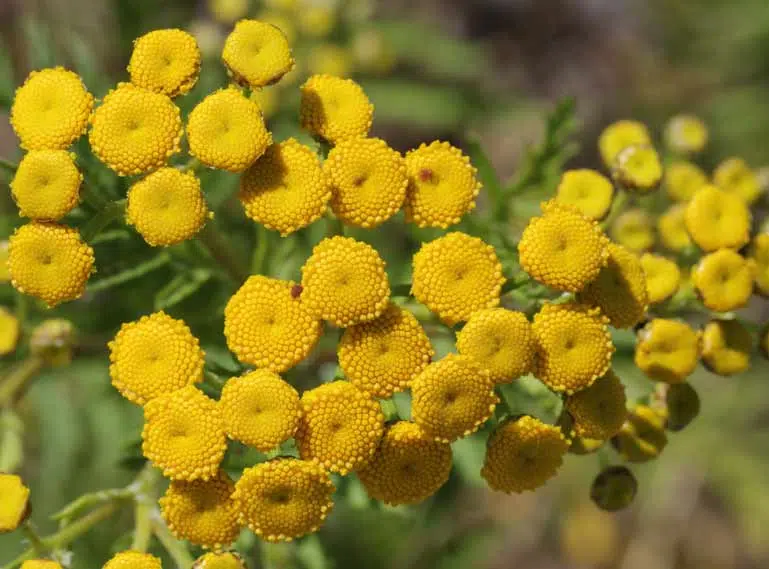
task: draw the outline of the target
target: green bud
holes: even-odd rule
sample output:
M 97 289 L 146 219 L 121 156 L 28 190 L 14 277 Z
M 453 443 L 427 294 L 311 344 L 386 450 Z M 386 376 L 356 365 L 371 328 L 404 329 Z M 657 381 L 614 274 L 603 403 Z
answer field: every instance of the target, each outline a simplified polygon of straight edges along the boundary
M 607 511 L 617 511 L 628 507 L 633 501 L 637 492 L 638 486 L 637 480 L 630 470 L 624 466 L 611 466 L 602 471 L 595 479 L 592 485 L 590 494 L 591 498 L 598 507 Z
M 48 365 L 52 367 L 64 366 L 71 362 L 73 350 L 75 343 L 75 328 L 70 321 L 62 319 L 50 319 L 44 321 L 33 330 L 30 339 L 30 348 L 32 355 L 40 358 Z

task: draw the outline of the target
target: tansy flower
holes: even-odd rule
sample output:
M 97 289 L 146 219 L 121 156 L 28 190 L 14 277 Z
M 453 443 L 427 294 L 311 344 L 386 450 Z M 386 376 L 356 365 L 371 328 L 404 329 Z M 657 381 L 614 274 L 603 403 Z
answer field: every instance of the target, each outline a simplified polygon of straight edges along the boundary
M 668 249 L 675 252 L 679 252 L 691 245 L 691 241 L 685 223 L 686 204 L 674 204 L 657 218 L 657 228 L 662 244 Z
M 619 328 L 629 328 L 635 325 L 644 317 L 648 303 L 647 284 L 642 266 L 638 257 L 620 245 L 612 243 L 609 246 L 609 261 L 607 266 L 599 273 L 598 277 L 581 291 L 578 295 L 578 300 L 592 306 L 600 307 L 601 311 L 609 320 L 612 326 Z
M 406 219 L 420 227 L 435 227 L 446 228 L 459 222 L 464 215 L 475 208 L 475 200 L 482 186 L 477 178 L 477 171 L 472 165 L 469 158 L 458 149 L 447 142 L 434 141 L 428 145 L 423 144 L 407 153 L 405 157 L 408 176 L 408 187 L 405 206 Z
M 21 147 L 27 150 L 50 149 L 66 149 L 85 132 L 93 104 L 93 97 L 86 89 L 78 75 L 61 67 L 31 72 L 22 86 L 17 89 L 10 112 L 11 125 L 19 138 Z
M 755 285 L 759 293 L 769 296 L 769 233 L 761 233 L 754 238 L 749 252 L 749 257 L 754 263 L 756 272 L 755 277 Z
M 413 257 L 413 278 L 411 291 L 416 298 L 424 304 L 444 322 L 450 326 L 466 320 L 477 310 L 494 307 L 499 304 L 501 289 L 505 279 L 502 273 L 502 266 L 493 247 L 480 239 L 460 232 L 452 232 L 423 245 Z
M 302 301 L 313 316 L 330 322 L 340 328 L 372 320 L 380 316 L 389 303 L 390 288 L 385 268 L 385 264 L 375 249 L 366 243 L 348 237 L 336 236 L 323 240 L 316 246 L 302 268 Z
M 142 435 L 144 456 L 153 462 L 168 477 L 175 480 L 209 480 L 216 476 L 227 446 L 223 417 L 217 402 L 209 398 L 193 386 L 188 386 L 168 394 L 155 398 L 144 406 L 145 423 Z
M 224 332 L 228 347 L 241 362 L 279 372 L 289 369 L 304 359 L 315 347 L 322 332 L 322 323 L 307 310 L 302 287 L 291 281 L 285 281 L 257 275 L 249 278 L 230 299 L 225 307 L 224 320 Z
M 751 204 L 758 198 L 761 192 L 761 185 L 757 175 L 743 159 L 734 157 L 725 160 L 718 165 L 713 173 L 713 183 L 721 189 L 728 193 L 736 195 L 743 199 L 746 203 Z
M 737 195 L 728 193 L 708 184 L 697 192 L 686 207 L 685 216 L 686 227 L 693 241 L 702 249 L 707 252 L 714 251 L 721 248 L 731 248 L 738 249 L 748 243 L 750 234 L 751 214 L 744 200 Z
M 272 450 L 294 435 L 299 425 L 301 414 L 301 408 L 298 394 L 295 389 L 276 374 L 266 369 L 258 369 L 245 375 L 228 380 L 223 389 L 219 403 L 224 419 L 225 429 L 229 437 L 264 452 Z
M 68 320 L 57 318 L 50 318 L 43 321 L 34 327 L 29 337 L 29 349 L 31 355 L 44 361 L 45 365 L 52 367 L 59 367 L 67 365 L 72 362 L 73 352 L 77 342 L 77 333 L 72 322 Z
M 301 402 L 303 414 L 295 439 L 301 458 L 314 461 L 324 466 L 328 470 L 344 475 L 365 466 L 371 459 L 381 439 L 384 428 L 384 416 L 378 403 L 363 391 L 346 381 L 335 381 L 307 391 L 302 395 Z
M 169 158 L 180 150 L 180 141 L 183 130 L 179 109 L 167 95 L 150 91 L 127 83 L 120 83 L 117 88 L 109 92 L 91 117 L 90 146 L 97 158 L 121 176 L 139 174 L 163 166 Z
M 3 499 L 0 503 L 0 534 L 16 530 L 23 522 L 29 514 L 29 488 L 24 485 L 20 477 L 12 474 L 0 473 L 0 495 Z
M 162 516 L 171 531 L 176 537 L 210 549 L 219 549 L 234 542 L 240 533 L 239 512 L 233 499 L 234 485 L 226 473 L 220 470 L 215 477 L 207 481 L 172 481 L 163 496 L 158 500 Z
M 341 77 L 345 77 L 349 75 L 353 66 L 352 55 L 348 48 L 331 43 L 323 43 L 313 46 L 307 60 L 307 68 L 310 73 L 315 74 L 326 74 Z
M 616 155 L 612 172 L 612 176 L 620 187 L 643 194 L 649 193 L 657 188 L 663 175 L 662 165 L 658 154 L 653 147 L 646 145 L 633 145 L 622 150 Z
M 188 118 L 187 133 L 190 154 L 208 166 L 232 172 L 242 172 L 261 156 L 272 142 L 271 134 L 267 130 L 259 108 L 255 103 L 244 96 L 237 88 L 229 87 L 217 91 L 209 95 L 192 110 Z
M 396 57 L 394 47 L 379 29 L 368 26 L 357 28 L 354 32 L 350 48 L 355 60 L 356 68 L 365 73 L 370 73 L 378 75 L 384 75 L 393 70 L 396 63 Z
M 730 249 L 721 249 L 702 258 L 692 273 L 692 282 L 704 305 L 716 312 L 726 312 L 745 306 L 752 295 L 755 270 L 753 261 L 745 258 Z
M 239 197 L 247 216 L 270 229 L 277 230 L 284 236 L 309 225 L 324 214 L 331 196 L 331 190 L 323 173 L 317 154 L 310 148 L 291 138 L 283 142 L 270 146 L 262 157 L 249 167 L 241 177 Z
M 692 115 L 682 114 L 673 117 L 666 126 L 664 135 L 667 146 L 675 152 L 686 154 L 696 153 L 702 151 L 706 145 L 708 140 L 708 131 L 706 125 L 697 117 Z
M 474 358 L 489 371 L 492 381 L 508 383 L 532 371 L 536 350 L 536 341 L 529 322 L 523 313 L 500 308 L 492 308 L 475 311 L 457 336 L 456 346 L 459 353 Z
M 545 424 L 533 417 L 525 415 L 501 424 L 493 433 L 488 440 L 485 458 L 481 473 L 491 489 L 507 493 L 518 493 L 539 488 L 555 475 L 561 465 L 569 444 L 558 427 Z
M 243 560 L 237 552 L 209 552 L 198 558 L 193 565 L 192 569 L 247 569 Z
M 668 195 L 675 201 L 687 202 L 693 197 L 696 192 L 708 183 L 708 178 L 704 171 L 696 165 L 690 162 L 683 160 L 677 160 L 666 166 L 664 177 L 664 184 Z
M 0 307 L 0 357 L 12 353 L 16 348 L 20 333 L 20 324 L 18 318 L 4 307 Z
M 317 531 L 333 508 L 332 496 L 335 488 L 328 474 L 321 465 L 309 461 L 293 459 L 276 459 L 245 469 L 242 476 L 237 482 L 233 497 L 240 513 L 240 521 L 265 541 L 272 542 L 289 541 Z
M 346 378 L 357 387 L 374 397 L 387 398 L 397 391 L 402 391 L 410 385 L 412 379 L 428 365 L 434 353 L 429 339 L 416 317 L 407 310 L 391 303 L 380 317 L 372 321 L 359 324 L 347 328 L 341 337 L 338 347 L 339 364 Z
M 10 278 L 11 279 L 7 264 L 9 253 L 9 244 L 8 240 L 0 240 L 0 283 L 5 283 L 10 282 Z
M 612 512 L 624 509 L 632 503 L 638 490 L 638 482 L 630 470 L 624 466 L 611 466 L 604 469 L 595 479 L 591 487 L 590 494 L 592 501 L 602 510 Z
M 518 246 L 521 265 L 526 272 L 545 285 L 562 291 L 575 292 L 580 290 L 597 276 L 602 267 L 606 265 L 608 254 L 608 240 L 596 222 L 587 218 L 578 209 L 552 201 L 542 204 L 542 217 L 532 217 L 524 231 Z
M 569 449 L 570 453 L 578 455 L 584 455 L 596 452 L 605 444 L 606 440 L 585 438 L 579 437 L 572 437 Z
M 244 17 L 248 14 L 249 8 L 249 0 L 207 0 L 206 4 L 211 14 L 215 21 L 226 24 L 231 24 Z
M 296 18 L 287 11 L 293 10 L 296 8 L 290 8 L 285 12 L 282 8 L 270 8 L 267 7 L 258 13 L 257 20 L 268 23 L 280 29 L 286 37 L 289 45 L 293 45 L 297 40 Z M 281 86 L 284 87 L 288 84 L 286 75 L 281 80 Z M 298 65 L 294 65 L 293 69 L 286 74 L 290 75 L 295 73 Z M 226 0 L 230 2 L 234 1 L 238 2 L 247 0 Z
M 10 184 L 11 191 L 22 216 L 40 220 L 57 220 L 64 216 L 78 204 L 80 186 L 83 178 L 75 163 L 75 155 L 64 150 L 33 150 L 26 154 L 19 164 L 16 174 Z
M 559 203 L 575 207 L 588 218 L 594 220 L 603 219 L 608 213 L 611 206 L 614 193 L 614 186 L 610 180 L 595 170 L 587 169 L 578 169 L 565 171 L 558 186 L 556 199 Z
M 83 293 L 88 279 L 93 269 L 94 257 L 93 249 L 82 241 L 77 230 L 66 226 L 50 223 L 31 222 L 15 230 L 9 241 L 9 252 L 7 264 L 12 284 L 19 292 L 40 298 L 50 307 L 79 298 Z
M 352 80 L 326 75 L 313 75 L 301 86 L 301 98 L 300 117 L 301 127 L 311 134 L 335 144 L 352 137 L 367 135 L 372 123 L 373 115 L 373 106 L 360 86 Z
M 176 168 L 164 167 L 150 174 L 129 188 L 127 196 L 126 221 L 135 227 L 149 245 L 156 246 L 166 246 L 179 243 L 194 236 L 204 225 L 209 213 L 199 180 L 193 172 L 182 172 Z
M 612 440 L 612 444 L 623 459 L 629 462 L 644 462 L 654 459 L 660 454 L 667 444 L 667 437 L 664 430 L 664 417 L 657 411 L 646 405 L 638 405 L 629 412 L 627 420 L 619 432 Z
M 627 417 L 625 389 L 622 383 L 613 371 L 609 370 L 605 375 L 594 382 L 592 386 L 566 398 L 564 403 L 565 409 L 573 420 L 572 428 L 575 435 L 581 438 L 607 440 L 618 432 Z
M 21 564 L 20 569 L 62 569 L 62 566 L 56 561 L 44 559 L 36 559 L 34 560 L 29 560 L 25 561 Z
M 405 198 L 408 180 L 406 174 L 406 164 L 401 154 L 390 148 L 385 141 L 375 138 L 353 137 L 340 142 L 330 151 L 322 169 L 329 181 L 332 191 L 331 206 L 336 216 L 347 224 L 367 228 L 377 227 L 399 211 Z
M 411 504 L 419 503 L 435 493 L 448 479 L 452 465 L 452 453 L 450 444 L 436 441 L 425 433 L 417 424 L 406 421 L 400 421 L 389 426 L 372 461 L 364 468 L 356 473 L 370 497 L 390 505 Z
M 618 154 L 627 147 L 635 145 L 647 145 L 651 144 L 651 138 L 645 125 L 639 122 L 628 120 L 622 120 L 609 125 L 601 134 L 598 141 L 599 150 L 604 163 L 610 170 L 615 164 L 615 160 Z
M 441 360 L 426 367 L 412 382 L 412 420 L 423 429 L 426 434 L 438 441 L 450 442 L 473 433 L 491 416 L 499 400 L 493 389 L 493 384 L 488 371 L 473 359 L 468 356 L 449 354 Z
M 750 365 L 750 358 L 753 347 L 753 338 L 750 332 L 737 320 L 720 320 L 716 319 L 709 322 L 705 327 L 702 334 L 702 362 L 713 373 L 726 376 L 733 375 L 746 371 Z
M 641 256 L 640 261 L 644 273 L 648 297 L 649 304 L 653 304 L 661 302 L 671 297 L 679 288 L 681 277 L 681 273 L 677 264 L 673 261 L 662 256 L 648 253 Z
M 545 304 L 534 317 L 532 328 L 537 344 L 537 356 L 534 375 L 553 391 L 571 394 L 587 388 L 608 371 L 614 351 L 606 317 L 597 309 L 592 309 L 576 304 Z
M 314 38 L 321 38 L 330 34 L 334 27 L 336 20 L 333 4 L 329 3 L 327 5 L 319 4 L 312 4 L 306 5 L 297 13 L 299 27 L 304 34 Z
M 609 233 L 612 239 L 619 244 L 635 252 L 642 252 L 648 250 L 654 245 L 655 240 L 652 217 L 644 210 L 640 208 L 632 208 L 620 214 L 614 221 L 609 230 Z
M 681 383 L 695 370 L 700 353 L 700 335 L 685 323 L 676 320 L 658 319 L 652 320 L 639 330 L 637 340 L 635 352 L 635 364 L 648 376 L 652 379 L 669 383 Z
M 682 430 L 694 420 L 699 413 L 700 409 L 700 400 L 698 394 L 690 384 L 685 382 L 673 385 L 669 385 L 664 397 L 667 414 L 665 428 L 675 432 Z
M 149 32 L 135 40 L 132 54 L 127 68 L 132 83 L 140 87 L 165 94 L 171 97 L 186 93 L 191 90 L 197 81 L 200 68 L 201 54 L 194 36 L 180 29 L 161 29 Z
M 133 402 L 142 405 L 159 396 L 173 392 L 186 386 L 203 380 L 204 354 L 198 340 L 183 321 L 175 319 L 161 311 L 142 317 L 137 321 L 123 324 L 114 339 L 108 343 L 110 354 L 110 374 L 112 383 L 124 397 Z
M 264 22 L 246 19 L 238 22 L 225 41 L 222 53 L 222 59 L 230 74 L 238 83 L 255 88 L 275 83 L 294 67 L 294 60 L 285 34 L 274 25 Z
M 136 551 L 124 551 L 116 554 L 104 565 L 102 569 L 162 569 L 161 560 L 153 555 Z

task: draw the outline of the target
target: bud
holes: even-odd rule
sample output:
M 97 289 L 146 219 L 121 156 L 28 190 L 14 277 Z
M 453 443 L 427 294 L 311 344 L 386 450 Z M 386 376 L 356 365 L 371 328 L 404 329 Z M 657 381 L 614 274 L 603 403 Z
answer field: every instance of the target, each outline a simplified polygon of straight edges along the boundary
M 23 483 L 20 477 L 16 475 L 0 473 L 0 512 L 0 533 L 7 533 L 15 530 L 26 520 L 30 513 L 29 496 L 30 491 Z
M 246 565 L 240 556 L 235 552 L 229 552 L 215 553 L 211 552 L 204 555 L 197 559 L 193 565 L 192 569 L 246 569 Z
M 621 188 L 642 194 L 646 194 L 657 189 L 662 178 L 663 171 L 661 162 L 657 151 L 651 146 L 643 144 L 626 147 L 617 154 L 612 174 L 615 181 Z
M 604 445 L 605 441 L 598 439 L 594 439 L 579 437 L 575 437 L 572 441 L 569 452 L 573 454 L 580 455 L 590 454 L 597 451 Z
M 40 358 L 48 365 L 52 367 L 64 366 L 71 362 L 73 349 L 75 344 L 75 330 L 72 322 L 62 319 L 50 319 L 42 322 L 32 332 L 30 340 L 30 348 L 32 355 Z
M 702 151 L 706 145 L 708 140 L 708 131 L 706 126 L 698 117 L 691 115 L 677 115 L 670 120 L 666 127 L 664 135 L 665 142 L 668 147 L 675 152 L 683 154 L 690 154 Z
M 62 565 L 56 561 L 51 560 L 47 559 L 38 559 L 36 560 L 27 560 L 21 565 L 20 569 L 62 569 Z
M 620 455 L 628 462 L 644 462 L 654 459 L 660 454 L 667 444 L 667 438 L 664 430 L 665 418 L 658 410 L 646 405 L 638 405 L 629 413 L 628 418 L 618 434 L 611 439 L 612 444 Z
M 18 343 L 20 332 L 20 324 L 15 315 L 3 307 L 0 307 L 0 357 L 11 353 L 15 350 Z
M 592 485 L 590 494 L 592 499 L 599 508 L 609 511 L 617 511 L 628 507 L 634 499 L 638 488 L 637 480 L 631 471 L 626 466 L 613 466 L 605 469 L 597 476 Z
M 666 428 L 672 431 L 679 431 L 683 429 L 699 414 L 700 408 L 700 400 L 698 394 L 690 384 L 686 383 L 670 385 L 665 398 L 668 412 Z

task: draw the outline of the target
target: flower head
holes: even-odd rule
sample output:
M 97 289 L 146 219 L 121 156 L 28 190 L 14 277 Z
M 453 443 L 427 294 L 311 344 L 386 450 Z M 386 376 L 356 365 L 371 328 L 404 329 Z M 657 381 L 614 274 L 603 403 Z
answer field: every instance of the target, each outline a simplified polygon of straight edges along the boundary
M 247 15 L 250 7 L 248 0 L 208 0 L 206 4 L 212 16 L 216 22 L 231 24 L 239 20 Z
M 680 384 L 669 385 L 665 393 L 664 399 L 667 415 L 665 427 L 669 430 L 676 432 L 682 430 L 692 422 L 700 412 L 700 400 L 698 394 L 689 383 L 685 382 Z
M 644 274 L 649 304 L 655 304 L 668 299 L 678 290 L 681 279 L 681 273 L 677 264 L 673 261 L 662 256 L 648 253 L 641 256 L 640 261 Z
M 559 203 L 571 206 L 577 209 L 588 218 L 594 220 L 603 219 L 609 212 L 614 194 L 614 186 L 610 180 L 595 170 L 587 169 L 578 169 L 565 171 L 558 186 L 556 199 Z
M 203 555 L 196 560 L 192 569 L 246 569 L 245 563 L 237 552 L 225 551 L 227 552 L 210 552 Z
M 675 320 L 661 319 L 657 318 L 652 320 L 639 330 L 635 353 L 635 364 L 648 376 L 652 379 L 669 383 L 681 383 L 695 370 L 700 354 L 700 335 L 685 323 Z
M 153 555 L 136 551 L 124 551 L 116 554 L 104 565 L 102 569 L 161 569 L 161 560 Z
M 29 338 L 29 347 L 31 355 L 41 359 L 48 367 L 59 367 L 67 365 L 72 361 L 74 349 L 77 343 L 77 332 L 72 322 L 68 320 L 59 318 L 53 318 L 42 321 L 32 331 Z
M 667 444 L 667 437 L 664 430 L 665 418 L 657 410 L 645 405 L 636 405 L 629 413 L 626 421 L 619 432 L 612 440 L 612 444 L 623 459 L 629 462 L 645 462 L 657 458 Z
M 609 370 L 605 375 L 597 380 L 589 387 L 566 398 L 564 405 L 573 421 L 572 429 L 577 437 L 603 440 L 607 440 L 619 431 L 627 416 L 625 389 L 622 383 L 613 371 Z
M 657 228 L 663 245 L 671 251 L 678 252 L 691 245 L 691 240 L 687 231 L 685 221 L 686 204 L 674 204 L 657 218 Z
M 687 202 L 704 186 L 708 183 L 708 178 L 704 171 L 696 165 L 686 160 L 677 160 L 666 166 L 664 177 L 664 184 L 670 198 L 676 201 Z
M 653 147 L 648 145 L 633 145 L 625 148 L 616 155 L 612 172 L 613 177 L 622 188 L 644 194 L 651 192 L 657 188 L 662 178 L 663 170 L 659 155 Z
M 749 252 L 749 258 L 753 261 L 755 268 L 755 284 L 757 291 L 763 295 L 769 296 L 769 233 L 761 233 L 754 238 Z
M 762 189 L 759 179 L 755 172 L 749 166 L 746 161 L 740 158 L 732 157 L 720 163 L 713 172 L 713 183 L 720 188 L 728 193 L 738 196 L 743 199 L 746 203 L 751 204 L 760 196 Z
M 728 193 L 714 186 L 708 185 L 699 190 L 691 199 L 685 211 L 685 223 L 692 240 L 703 250 L 709 252 L 722 248 L 732 248 L 737 249 L 748 243 L 751 223 L 751 214 L 745 201 L 737 195 Z
M 615 242 L 632 251 L 637 252 L 642 252 L 652 248 L 655 242 L 655 237 L 653 229 L 653 219 L 646 211 L 640 208 L 631 208 L 618 215 L 612 224 L 609 230 L 610 236 Z
M 24 485 L 20 477 L 12 474 L 0 473 L 0 496 L 2 496 L 2 502 L 0 502 L 0 534 L 16 530 L 23 522 L 29 514 L 29 497 L 30 491 L 28 487 Z
M 702 351 L 701 355 L 703 363 L 713 373 L 726 376 L 744 372 L 749 368 L 751 353 L 753 349 L 754 341 L 750 331 L 737 320 L 730 320 L 716 319 L 709 322 L 705 327 L 702 333 Z
M 628 507 L 634 499 L 638 488 L 637 480 L 630 470 L 624 466 L 612 466 L 603 470 L 595 479 L 591 487 L 590 496 L 594 503 L 603 510 L 614 512 Z
M 668 147 L 672 150 L 679 153 L 686 154 L 696 153 L 702 151 L 706 145 L 708 140 L 708 131 L 706 125 L 697 117 L 692 115 L 682 114 L 673 117 L 668 123 L 665 130 L 665 141 Z
M 0 307 L 0 356 L 8 355 L 15 350 L 19 339 L 21 328 L 19 320 L 16 316 L 4 307 Z
M 200 68 L 201 54 L 194 36 L 180 29 L 161 29 L 149 32 L 135 40 L 132 54 L 127 70 L 134 85 L 172 97 L 189 92 L 197 81 Z
M 604 163 L 610 169 L 615 165 L 615 161 L 618 154 L 627 147 L 635 145 L 647 145 L 651 144 L 651 137 L 645 125 L 639 122 L 628 120 L 622 120 L 609 125 L 601 134 L 598 141 L 600 153 Z
M 702 258 L 692 273 L 692 281 L 704 305 L 714 311 L 719 312 L 731 311 L 746 305 L 752 294 L 755 271 L 754 263 L 730 249 L 721 249 Z
M 10 185 L 13 196 L 20 210 L 20 215 L 39 220 L 58 220 L 75 207 L 79 200 L 79 192 L 82 179 L 82 175 L 75 164 L 75 155 L 65 150 L 33 150 L 26 154 L 19 164 L 18 169 Z
M 301 87 L 300 121 L 303 129 L 334 144 L 353 137 L 366 136 L 371 126 L 374 108 L 360 86 L 352 80 L 326 75 L 313 75 Z
M 44 559 L 35 559 L 33 560 L 26 560 L 21 564 L 20 569 L 62 569 L 62 565 L 56 561 L 52 560 Z
M 229 72 L 236 81 L 243 85 L 247 85 L 255 88 L 275 83 L 294 67 L 294 60 L 285 34 L 277 27 L 269 23 L 255 20 L 245 19 L 239 21 L 226 39 L 222 53 L 222 59 Z

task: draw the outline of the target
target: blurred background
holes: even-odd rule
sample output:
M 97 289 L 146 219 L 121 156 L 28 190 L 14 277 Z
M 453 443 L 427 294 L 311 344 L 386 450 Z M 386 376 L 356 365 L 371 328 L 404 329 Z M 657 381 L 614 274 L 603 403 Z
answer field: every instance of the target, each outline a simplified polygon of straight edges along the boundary
M 462 147 L 479 139 L 503 180 L 515 177 L 529 147 L 542 140 L 547 115 L 564 96 L 575 97 L 577 125 L 563 154 L 567 166 L 599 167 L 596 138 L 604 126 L 623 117 L 644 120 L 659 139 L 666 119 L 679 112 L 695 113 L 707 122 L 712 138 L 700 164 L 709 169 L 727 156 L 740 155 L 756 168 L 769 162 L 769 2 L 762 0 L 333 0 L 0 0 L 0 157 L 15 161 L 21 155 L 6 116 L 15 89 L 32 69 L 61 64 L 78 71 L 97 98 L 123 79 L 134 38 L 155 28 L 179 27 L 195 33 L 205 57 L 199 85 L 179 102 L 185 112 L 210 91 L 227 82 L 218 54 L 232 21 L 248 14 L 281 26 L 294 45 L 298 68 L 279 84 L 255 95 L 277 140 L 297 134 L 298 86 L 309 74 L 325 72 L 358 79 L 376 106 L 373 133 L 403 151 L 439 137 Z M 488 568 L 755 569 L 769 567 L 769 378 L 765 362 L 750 373 L 726 379 L 699 369 L 691 382 L 702 398 L 702 415 L 685 431 L 675 435 L 659 460 L 633 467 L 641 486 L 634 506 L 618 515 L 601 512 L 589 501 L 589 484 L 600 468 L 598 457 L 568 455 L 560 475 L 540 491 L 519 496 L 492 494 L 477 475 L 484 448 L 470 439 L 456 444 L 456 470 L 448 485 L 429 503 L 410 510 L 370 506 L 354 483 L 320 535 L 327 554 L 315 567 L 356 568 Z M 128 283 L 56 311 L 73 320 L 82 332 L 80 352 L 71 366 L 46 373 L 34 384 L 18 409 L 24 424 L 22 473 L 33 489 L 35 520 L 44 532 L 55 528 L 46 517 L 85 491 L 121 486 L 133 478 L 141 412 L 120 398 L 108 383 L 105 344 L 122 322 L 152 310 L 152 295 L 171 278 L 170 268 L 161 268 L 139 283 Z M 222 292 L 205 282 L 173 309 L 186 317 L 212 357 L 221 352 L 221 318 L 212 318 L 205 302 L 220 302 Z M 110 552 L 129 545 L 129 512 L 90 533 L 75 546 L 76 568 L 97 568 Z M 223 174 L 204 183 L 213 206 L 234 235 L 252 239 L 244 221 L 226 218 L 238 177 Z M 648 390 L 648 383 L 632 363 L 632 338 L 619 338 L 615 368 L 628 385 Z M 100 246 L 115 262 L 103 277 L 142 260 L 130 243 L 118 241 Z M 5 239 L 20 222 L 0 172 L 0 239 Z M 513 206 L 518 213 L 532 212 L 553 181 L 545 180 Z M 18 536 L 0 536 L 0 564 L 21 550 Z M 11 285 L 0 283 L 0 303 L 13 305 Z M 522 407 L 538 393 L 525 383 L 521 387 Z M 271 272 L 291 274 L 292 266 L 274 260 Z M 398 249 L 384 237 L 381 246 L 394 256 Z M 4 424 L 0 444 L 8 444 L 11 426 Z M 283 258 L 272 248 L 269 257 Z

